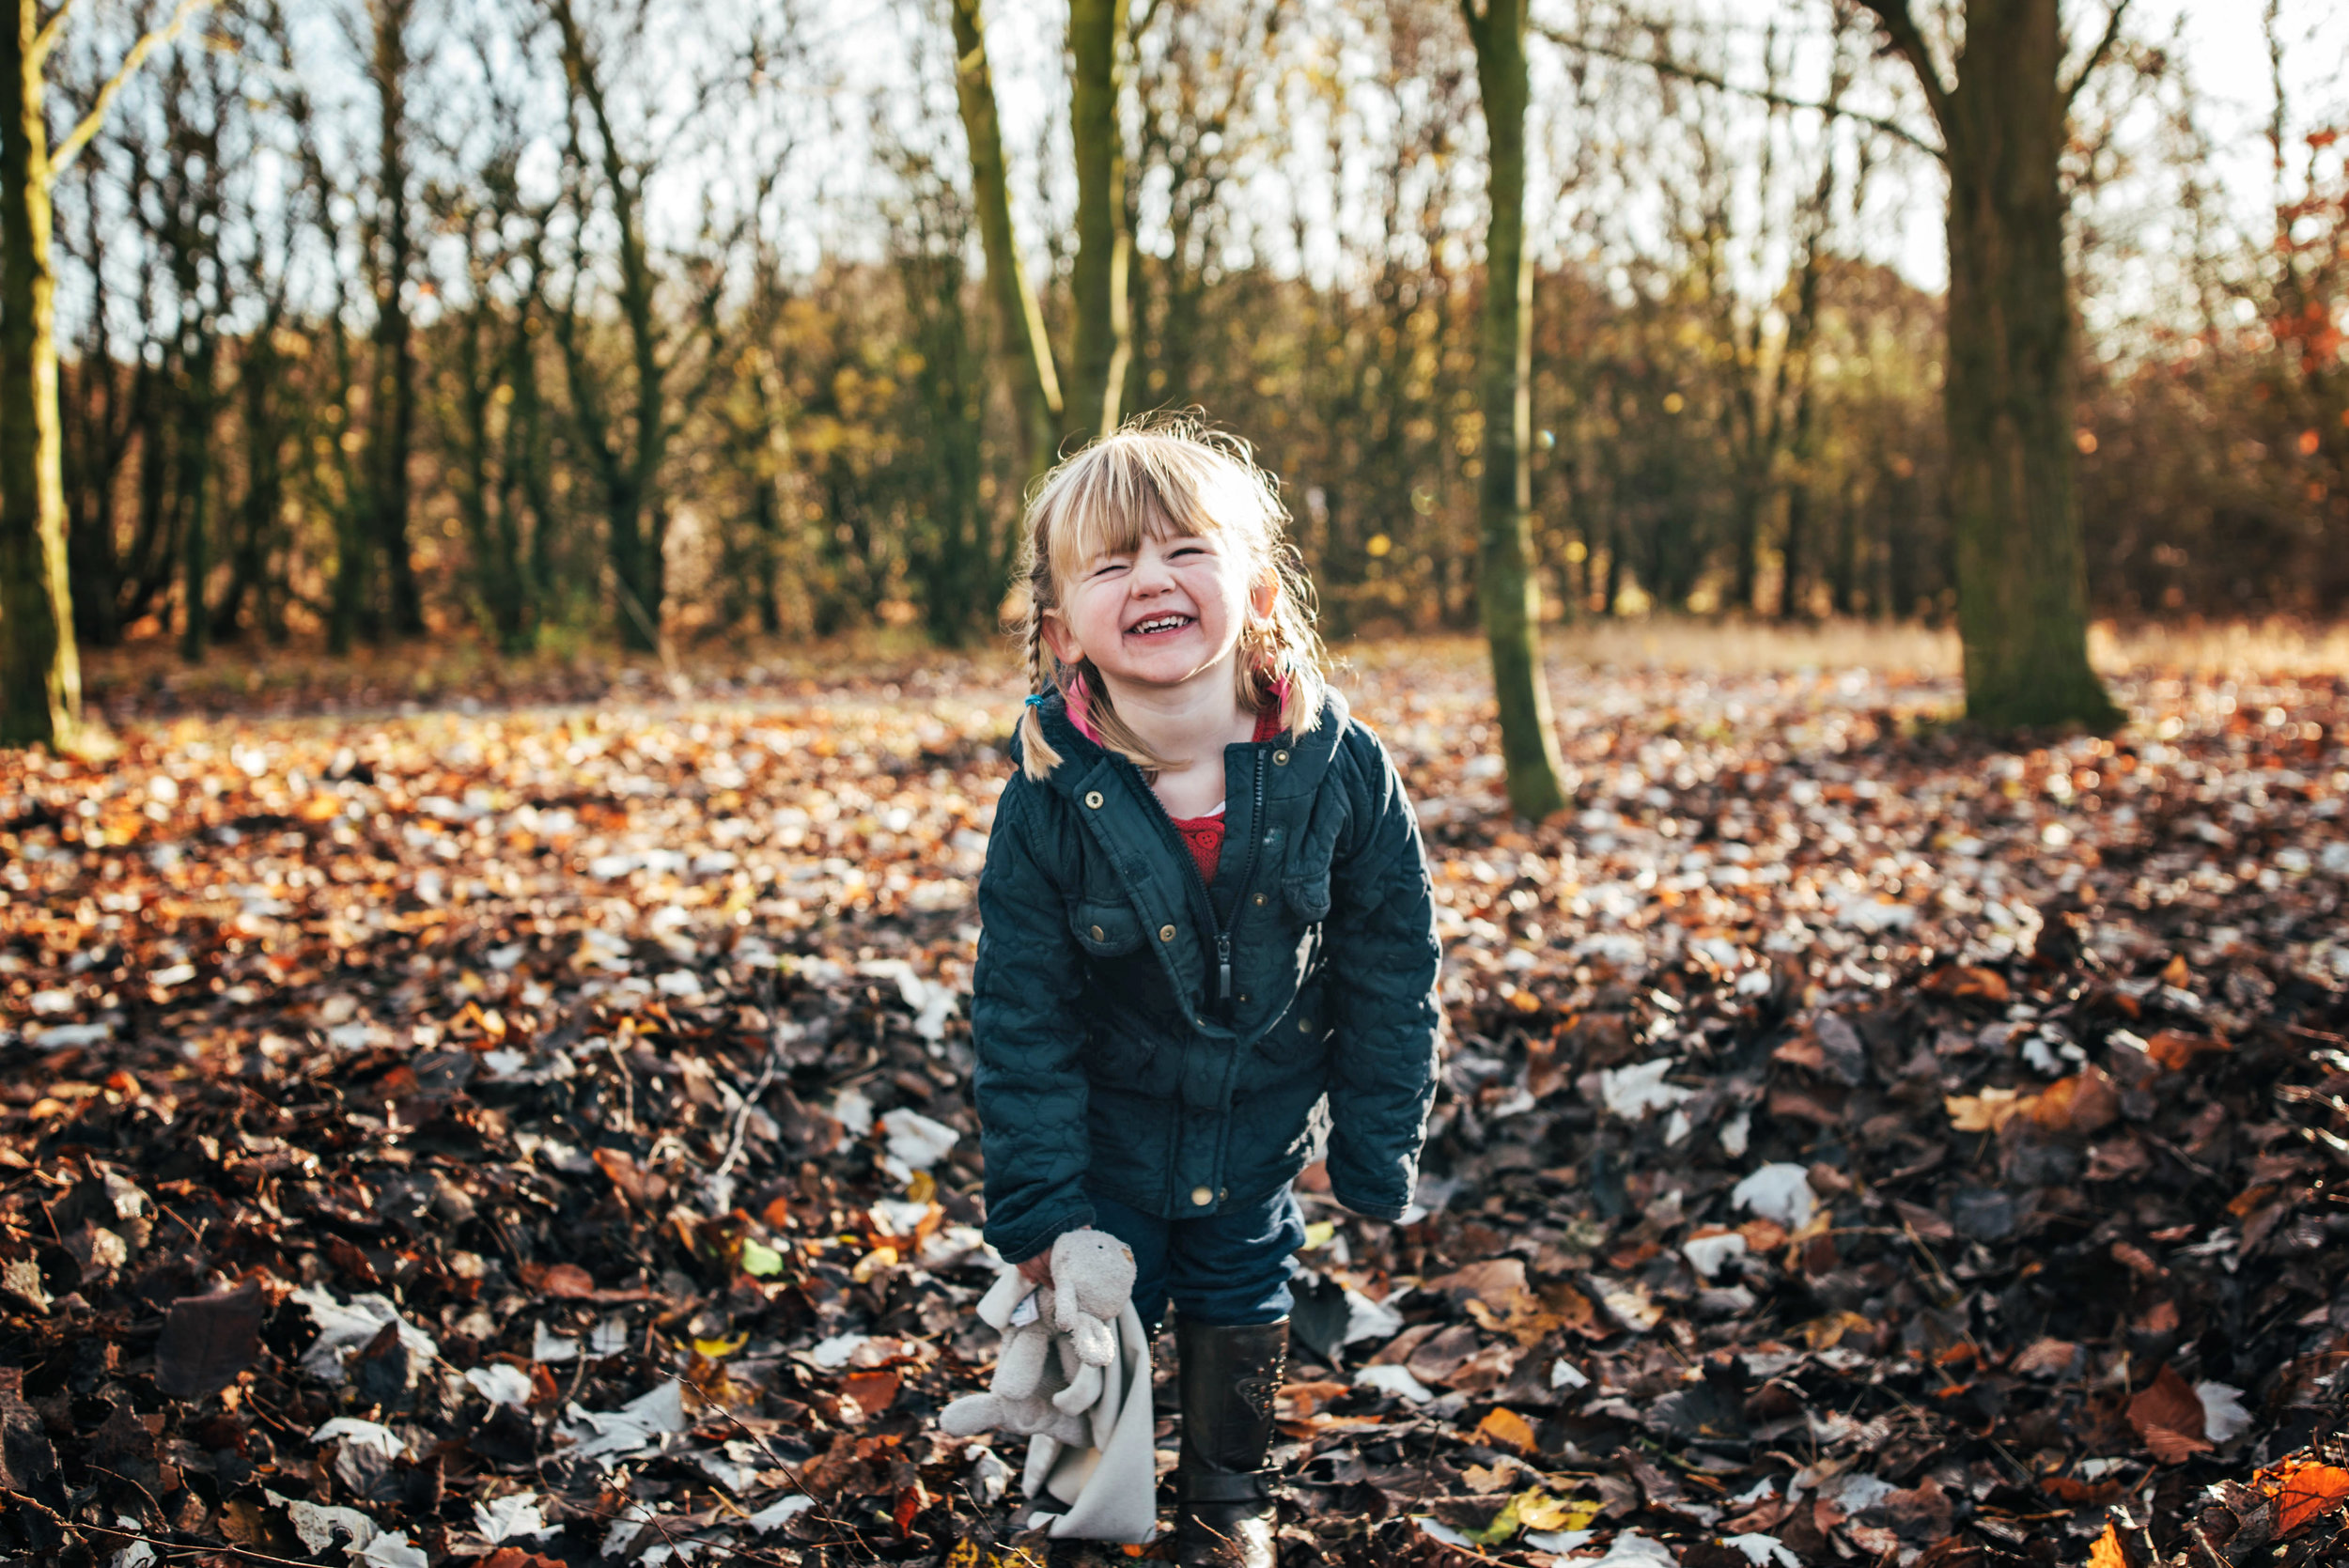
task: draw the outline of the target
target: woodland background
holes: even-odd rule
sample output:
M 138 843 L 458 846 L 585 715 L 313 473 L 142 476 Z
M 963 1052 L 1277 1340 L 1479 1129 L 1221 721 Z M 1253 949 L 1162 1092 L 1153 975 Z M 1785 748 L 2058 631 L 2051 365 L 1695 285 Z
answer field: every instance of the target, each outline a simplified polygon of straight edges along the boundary
M 201 10 L 129 81 L 55 188 L 63 462 L 74 623 L 86 648 L 170 636 L 189 660 L 222 644 L 393 640 L 465 627 L 500 650 L 908 625 L 957 644 L 993 629 L 1021 490 L 1034 466 L 985 301 L 950 10 L 504 0 L 298 6 L 242 0 Z M 1926 124 L 1916 84 L 1863 16 L 1817 4 L 1735 12 L 1583 5 L 1532 19 L 1528 216 L 1532 281 L 1532 541 L 1550 613 L 1946 618 L 1954 600 L 1939 411 L 1942 302 L 1893 264 L 1942 174 L 1905 128 Z M 1474 52 L 1454 8 L 1399 0 L 1208 0 L 1132 8 L 1121 48 L 1127 411 L 1193 405 L 1255 441 L 1282 478 L 1332 633 L 1473 625 L 1483 417 L 1475 381 L 1485 179 Z M 2271 5 L 2261 18 L 2274 69 L 2264 199 L 2223 186 L 2221 124 L 2175 40 L 2123 32 L 2076 103 L 2066 163 L 2081 392 L 2076 435 L 2090 604 L 2102 616 L 2330 614 L 2349 589 L 2349 380 L 2341 339 L 2349 225 L 2339 85 L 2295 95 L 2317 23 Z M 1047 342 L 1067 342 L 1076 242 L 1066 80 L 1019 53 L 1057 46 L 1059 23 L 1007 11 L 995 69 L 1006 112 L 1011 204 Z M 157 4 L 93 13 L 49 64 L 60 114 L 86 108 L 134 34 L 170 19 Z

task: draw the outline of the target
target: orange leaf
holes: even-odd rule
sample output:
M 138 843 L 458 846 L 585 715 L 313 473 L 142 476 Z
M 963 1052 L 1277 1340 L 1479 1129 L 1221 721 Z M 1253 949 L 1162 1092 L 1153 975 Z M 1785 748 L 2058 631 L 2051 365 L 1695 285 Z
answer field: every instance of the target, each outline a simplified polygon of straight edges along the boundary
M 1997 971 L 1982 967 L 1951 965 L 1935 970 L 1922 982 L 1921 988 L 1929 993 L 1955 997 L 1978 997 L 1989 1002 L 2003 1004 L 2011 1000 L 2011 989 L 2005 978 Z
M 1536 1437 L 1530 1424 L 1520 1416 L 1503 1406 L 1495 1406 L 1475 1428 L 1475 1436 L 1489 1444 L 1524 1452 L 1532 1452 L 1536 1446 Z
M 910 1536 L 915 1519 L 928 1499 L 919 1481 L 900 1490 L 894 1511 L 894 1524 L 901 1539 Z
M 2196 1056 L 2206 1053 L 2223 1052 L 2232 1048 L 2226 1042 L 2209 1037 L 2165 1030 L 2157 1032 L 2146 1044 L 2147 1052 L 2166 1069 L 2180 1070 L 2190 1064 Z
M 2278 1534 L 2286 1536 L 2310 1522 L 2339 1510 L 2349 1498 L 2349 1470 L 2315 1463 L 2295 1465 L 2284 1473 L 2276 1494 L 2279 1504 Z
M 2105 1531 L 2092 1545 L 2087 1568 L 2127 1568 L 2127 1562 L 2120 1543 L 2115 1523 L 2108 1519 Z

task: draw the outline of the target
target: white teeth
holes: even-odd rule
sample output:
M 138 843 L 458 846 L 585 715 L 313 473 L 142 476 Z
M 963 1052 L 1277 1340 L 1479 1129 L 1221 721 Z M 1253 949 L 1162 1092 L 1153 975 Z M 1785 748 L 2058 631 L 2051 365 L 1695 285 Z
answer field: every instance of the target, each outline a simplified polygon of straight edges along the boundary
M 1177 628 L 1187 623 L 1189 618 L 1181 616 L 1162 616 L 1138 624 L 1131 629 L 1136 633 L 1145 633 L 1164 628 Z

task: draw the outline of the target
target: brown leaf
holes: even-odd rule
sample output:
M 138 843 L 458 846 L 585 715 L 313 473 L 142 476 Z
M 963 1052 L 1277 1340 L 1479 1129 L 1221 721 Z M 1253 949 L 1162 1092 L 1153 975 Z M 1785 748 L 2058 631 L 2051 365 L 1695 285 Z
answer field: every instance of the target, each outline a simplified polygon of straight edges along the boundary
M 2092 1065 L 2078 1074 L 2057 1080 L 2039 1095 L 2029 1111 L 2033 1121 L 2049 1130 L 2090 1136 L 2118 1121 L 2121 1112 L 2118 1087 L 2102 1069 Z
M 2201 1398 L 2172 1365 L 2165 1362 L 2154 1381 L 2130 1400 L 2127 1409 L 2129 1422 L 2161 1464 L 2175 1464 L 2197 1453 L 2211 1452 L 2212 1445 L 2202 1436 L 2205 1416 Z
M 570 1264 L 541 1265 L 524 1263 L 520 1271 L 525 1284 L 543 1295 L 558 1299 L 592 1299 L 598 1295 L 594 1280 L 585 1269 Z
M 1527 1276 L 1523 1260 L 1511 1256 L 1470 1264 L 1446 1275 L 1423 1282 L 1422 1289 L 1449 1296 L 1456 1306 L 1471 1296 L 1497 1312 L 1505 1312 L 1513 1302 L 1527 1294 Z
M 894 1403 L 901 1382 L 900 1375 L 894 1371 L 878 1370 L 852 1373 L 843 1377 L 841 1390 L 861 1406 L 868 1417 L 878 1417 Z
M 1456 1323 L 1443 1327 L 1421 1343 L 1404 1363 L 1412 1375 L 1430 1385 L 1447 1385 L 1480 1347 L 1480 1335 L 1472 1326 Z
M 2200 1055 L 2228 1052 L 2232 1048 L 2228 1043 L 2212 1037 L 2165 1030 L 2157 1032 L 2146 1044 L 2147 1052 L 2163 1066 L 2173 1071 L 2186 1069 Z
M 2015 1357 L 2010 1370 L 2020 1375 L 2056 1379 L 2077 1375 L 2081 1360 L 2079 1345 L 2075 1343 L 2053 1338 L 2043 1338 L 2035 1342 Z
M 647 1173 L 638 1168 L 632 1157 L 624 1150 L 606 1147 L 592 1151 L 591 1158 L 626 1200 L 634 1204 L 643 1204 L 653 1195 L 648 1191 Z
M 155 1382 L 160 1391 L 177 1398 L 205 1400 L 227 1387 L 259 1358 L 259 1334 L 266 1305 L 259 1281 L 249 1279 L 229 1290 L 179 1298 L 171 1303 L 156 1350 Z
M 2010 1001 L 2012 995 L 2008 981 L 1996 970 L 1975 966 L 1946 965 L 1932 971 L 1921 984 L 1921 988 L 1930 994 L 1957 998 L 1970 997 L 2001 1005 Z

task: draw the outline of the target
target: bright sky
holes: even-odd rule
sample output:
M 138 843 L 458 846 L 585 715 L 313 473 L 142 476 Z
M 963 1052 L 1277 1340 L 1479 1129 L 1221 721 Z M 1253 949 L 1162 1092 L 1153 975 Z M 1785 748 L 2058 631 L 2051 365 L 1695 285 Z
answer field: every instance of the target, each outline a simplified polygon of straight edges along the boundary
M 2133 0 L 2127 32 L 2139 39 L 2170 41 L 2205 102 L 2204 121 L 2218 150 L 2218 172 L 2241 218 L 2256 227 L 2270 203 L 2270 172 L 2264 132 L 2273 100 L 2258 0 Z M 1037 220 L 1034 193 L 1044 172 L 1035 154 L 1049 114 L 1066 92 L 1059 48 L 1066 9 L 1062 0 L 988 0 L 986 10 L 1014 178 L 1029 188 L 1029 233 Z M 2349 8 L 2329 0 L 2281 0 L 2287 83 L 2299 126 L 2349 121 L 2342 61 L 2349 60 Z M 1945 281 L 1939 179 L 1921 157 L 1903 153 L 1888 163 L 1870 214 L 1883 255 L 1921 286 L 1937 288 Z M 1806 16 L 1815 30 L 1824 8 L 1781 0 L 1689 0 L 1689 13 L 1723 17 L 1745 40 L 1742 70 L 1733 66 L 1733 80 L 1757 81 L 1758 39 L 1767 23 Z M 929 0 L 831 0 L 826 14 L 835 36 L 875 37 L 886 28 L 904 36 L 928 14 Z M 844 89 L 884 92 L 903 83 L 903 54 L 894 50 L 858 49 L 844 66 Z M 2104 0 L 2065 0 L 2064 12 L 2071 34 L 2084 40 L 2101 31 L 2107 13 Z M 1534 19 L 1566 23 L 1574 8 L 1563 0 L 1535 0 Z M 1537 110 L 1545 67 L 1555 63 L 1553 46 L 1534 42 Z M 1911 93 L 1901 118 L 1929 135 L 1921 105 Z M 1825 78 L 1824 45 L 1802 61 L 1813 85 Z M 2146 207 L 2153 195 L 2143 190 L 2116 192 L 2114 201 Z M 2140 212 L 2138 221 L 2158 225 L 2158 212 Z M 1877 70 L 1887 80 L 1899 76 L 1888 62 Z M 1442 0 L 1427 0 L 1434 9 L 1449 11 Z
M 799 0 L 804 59 L 781 65 L 764 105 L 767 133 L 730 123 L 720 135 L 664 116 L 704 150 L 689 163 L 666 165 L 649 189 L 659 232 L 677 242 L 701 225 L 705 194 L 735 187 L 778 146 L 772 126 L 796 120 L 801 146 L 788 162 L 781 225 L 789 259 L 811 266 L 821 253 L 870 250 L 877 202 L 887 186 L 872 156 L 877 121 L 910 143 L 932 137 L 949 163 L 962 156 L 951 93 L 943 88 L 944 0 Z M 2201 93 L 2219 175 L 2242 224 L 2256 233 L 2272 192 L 2263 131 L 2272 101 L 2258 0 L 2135 0 L 2129 31 L 2140 39 L 2171 38 Z M 1066 144 L 1044 146 L 1049 126 L 1065 123 L 1067 88 L 1062 53 L 1066 0 L 984 0 L 1019 225 L 1032 250 L 1054 221 L 1066 226 L 1075 195 Z M 1861 226 L 1872 250 L 1927 288 L 1943 283 L 1940 176 L 1923 156 L 1899 151 L 1880 163 Z M 2349 125 L 2349 8 L 2333 0 L 2282 0 L 2288 82 L 2297 126 Z M 1297 183 L 1264 171 L 1243 201 L 1273 265 L 1329 266 L 1328 218 L 1346 219 L 1346 197 L 1315 173 Z M 1772 21 L 1809 35 L 1789 89 L 1814 96 L 1826 71 L 1825 0 L 1678 0 L 1686 15 L 1709 15 L 1729 23 L 1728 69 L 1733 81 L 1757 82 L 1760 38 Z M 731 51 L 747 16 L 778 14 L 780 5 L 704 10 L 700 0 L 653 1 L 664 22 L 625 72 L 662 101 L 686 73 L 666 67 Z M 366 130 L 372 112 L 347 42 L 320 6 L 300 30 L 298 48 L 331 136 Z M 2132 228 L 2158 268 L 2169 202 L 2142 181 L 2115 191 L 2099 213 L 2100 225 Z M 1569 151 L 1571 134 L 1555 130 L 1534 152 L 1530 180 L 1534 234 L 1556 231 L 1558 179 L 1547 165 Z M 1903 70 L 1884 61 L 1858 101 L 1931 133 L 1914 92 L 1890 96 Z M 1290 0 L 1291 23 L 1323 42 L 1342 35 L 1342 0 Z M 525 116 L 549 124 L 560 85 L 544 53 L 529 73 Z M 1536 118 L 1561 100 L 1558 47 L 1534 41 Z M 1635 190 L 1600 196 L 1625 229 L 1640 232 L 1656 194 Z M 2063 0 L 2069 29 L 2081 38 L 2102 28 L 2106 0 Z M 1534 18 L 1568 28 L 1579 8 L 1606 0 L 1534 0 Z M 1297 255 L 1285 208 L 1294 195 L 1323 237 Z M 472 99 L 470 54 L 459 53 L 439 90 Z M 1300 119 L 1285 125 L 1287 145 L 1318 148 L 1321 128 Z M 1420 0 L 1433 26 L 1454 26 L 1451 0 Z M 552 179 L 555 148 L 543 140 L 533 160 Z M 2148 299 L 2160 281 L 2148 271 L 2127 293 Z M 910 90 L 926 57 L 932 98 Z M 1457 224 L 1466 232 L 1475 222 L 1471 189 Z M 671 24 L 689 15 L 704 18 L 696 29 Z M 1644 12 L 1672 0 L 1641 0 Z

